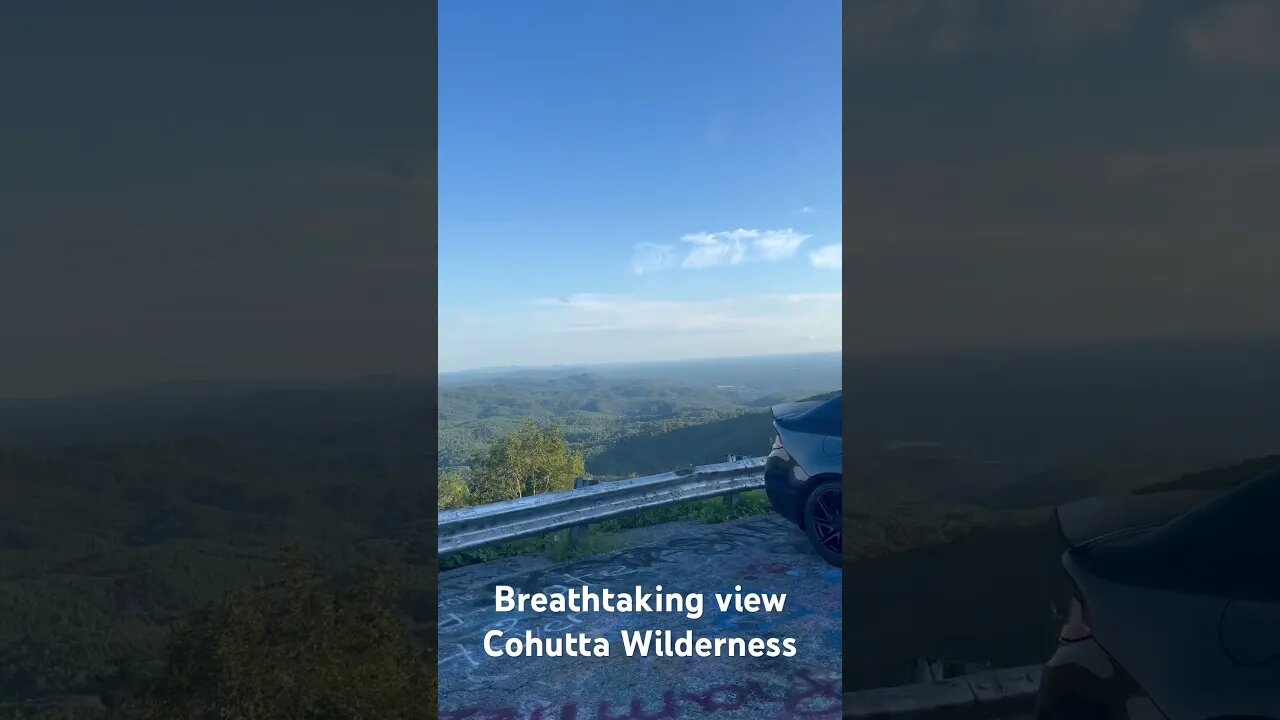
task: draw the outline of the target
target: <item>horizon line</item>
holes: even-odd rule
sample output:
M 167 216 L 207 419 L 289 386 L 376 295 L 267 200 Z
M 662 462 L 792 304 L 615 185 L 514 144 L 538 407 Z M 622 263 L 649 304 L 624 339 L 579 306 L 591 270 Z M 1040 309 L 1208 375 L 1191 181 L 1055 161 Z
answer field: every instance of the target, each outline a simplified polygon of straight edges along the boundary
M 523 370 L 550 370 L 583 367 L 597 367 L 635 365 L 657 365 L 681 363 L 706 362 L 794 357 L 807 357 L 827 355 L 843 355 L 843 349 L 808 352 L 769 353 L 748 355 L 702 356 L 683 358 L 652 360 L 618 360 L 594 362 L 568 363 L 553 363 L 534 365 L 501 365 L 483 366 L 437 371 L 437 375 L 474 372 L 497 372 Z

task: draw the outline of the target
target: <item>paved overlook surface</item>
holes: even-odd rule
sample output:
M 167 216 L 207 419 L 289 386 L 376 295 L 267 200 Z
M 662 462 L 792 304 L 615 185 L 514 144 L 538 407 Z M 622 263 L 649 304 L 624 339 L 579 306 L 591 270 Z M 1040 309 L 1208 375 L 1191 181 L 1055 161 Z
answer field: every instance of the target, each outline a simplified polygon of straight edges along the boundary
M 638 720 L 680 718 L 779 720 L 794 718 L 835 719 L 840 717 L 841 626 L 840 621 L 841 572 L 820 560 L 799 530 L 773 515 L 716 525 L 675 523 L 628 536 L 639 544 L 584 559 L 556 564 L 536 558 L 515 558 L 441 573 L 439 583 L 440 719 L 445 720 Z M 560 592 L 585 584 L 596 590 L 633 591 L 637 584 L 648 590 L 661 583 L 664 592 L 699 592 L 705 596 L 703 616 L 693 621 L 681 613 L 497 613 L 494 608 L 494 585 L 511 585 L 521 592 Z M 623 630 L 669 629 L 678 635 L 692 629 L 697 637 L 795 637 L 796 657 L 627 657 L 618 631 Z M 609 639 L 611 657 L 490 657 L 484 652 L 483 635 L 491 629 L 504 630 L 505 637 L 522 636 L 527 629 L 545 637 L 580 632 Z M 713 594 L 731 592 L 739 583 L 745 592 L 787 593 L 781 613 L 721 613 Z

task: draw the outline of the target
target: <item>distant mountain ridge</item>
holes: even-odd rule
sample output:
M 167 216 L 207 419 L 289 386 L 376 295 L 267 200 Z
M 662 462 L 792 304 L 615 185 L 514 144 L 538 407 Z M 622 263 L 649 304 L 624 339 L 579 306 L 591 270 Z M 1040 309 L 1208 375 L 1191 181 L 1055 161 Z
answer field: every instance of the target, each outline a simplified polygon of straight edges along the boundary
M 532 366 L 511 365 L 505 366 L 492 366 L 469 369 L 439 372 L 442 377 L 470 375 L 539 372 L 561 373 L 587 370 L 622 371 L 632 372 L 639 370 L 659 368 L 672 366 L 754 364 L 781 362 L 796 360 L 839 360 L 841 352 L 829 352 L 758 355 L 749 355 L 717 358 L 711 357 L 677 360 L 633 361 L 624 361 L 597 363 L 568 363 Z
M 488 383 L 504 379 L 547 380 L 585 373 L 604 378 L 614 379 L 626 377 L 696 384 L 761 385 L 773 386 L 787 373 L 814 381 L 817 387 L 832 387 L 840 384 L 842 362 L 840 353 L 814 353 L 793 355 L 778 355 L 640 363 L 607 363 L 601 364 L 490 368 L 440 373 L 438 379 L 441 387 L 463 384 Z

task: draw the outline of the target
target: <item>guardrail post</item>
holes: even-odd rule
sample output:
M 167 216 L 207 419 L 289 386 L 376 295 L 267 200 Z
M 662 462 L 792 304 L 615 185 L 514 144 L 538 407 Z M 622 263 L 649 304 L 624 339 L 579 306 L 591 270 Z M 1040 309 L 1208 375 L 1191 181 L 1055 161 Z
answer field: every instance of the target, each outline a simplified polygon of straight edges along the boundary
M 580 546 L 586 540 L 588 525 L 578 525 L 570 528 L 570 542 L 571 546 L 576 547 Z M 574 488 L 578 489 L 588 485 L 587 479 L 581 477 L 576 477 L 574 483 Z
M 724 503 L 727 510 L 732 511 L 738 507 L 739 493 L 734 493 L 730 493 L 724 496 Z M 733 454 L 729 454 L 727 457 L 727 462 L 734 462 L 739 459 L 737 455 Z

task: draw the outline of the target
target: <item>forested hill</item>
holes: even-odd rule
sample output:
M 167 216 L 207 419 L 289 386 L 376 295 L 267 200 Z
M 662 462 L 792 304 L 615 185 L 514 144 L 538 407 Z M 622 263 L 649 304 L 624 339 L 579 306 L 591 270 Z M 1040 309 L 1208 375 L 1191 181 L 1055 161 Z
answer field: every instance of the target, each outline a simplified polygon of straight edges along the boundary
M 587 460 L 587 470 L 596 475 L 614 476 L 654 474 L 681 467 L 721 462 L 730 454 L 742 456 L 763 456 L 769 453 L 774 435 L 771 412 L 765 407 L 750 409 L 734 417 L 664 429 L 660 428 L 620 438 L 603 451 Z M 796 396 L 787 400 L 823 400 L 832 396 L 835 391 L 809 396 Z M 772 404 L 768 398 L 761 404 Z
M 621 438 L 606 449 L 587 461 L 587 471 L 604 476 L 649 475 L 691 465 L 699 465 L 725 461 L 727 454 L 759 456 L 768 454 L 773 432 L 770 412 L 756 410 L 730 418 L 680 427 L 664 431 L 657 430 Z
M 754 433 L 755 442 L 733 442 L 753 421 L 734 422 L 739 415 L 756 414 L 773 404 L 831 390 L 808 378 L 793 378 L 784 374 L 765 382 L 758 378 L 755 385 L 677 383 L 662 379 L 615 377 L 585 372 L 556 377 L 527 377 L 520 375 L 444 385 L 439 390 L 439 460 L 442 468 L 464 465 L 493 441 L 512 432 L 524 420 L 563 426 L 567 441 L 583 450 L 589 460 L 602 456 L 627 438 L 636 437 L 636 442 L 622 448 L 612 457 L 627 458 L 634 448 L 649 447 L 643 438 L 676 430 L 675 443 L 653 448 L 658 456 L 646 459 L 645 468 L 656 462 L 668 470 L 691 456 L 715 458 L 730 452 L 757 455 L 767 451 L 768 423 Z M 613 460 L 604 459 L 595 472 L 612 475 L 644 472 L 640 468 L 626 469 Z M 713 444 L 683 446 L 686 440 L 713 438 Z

